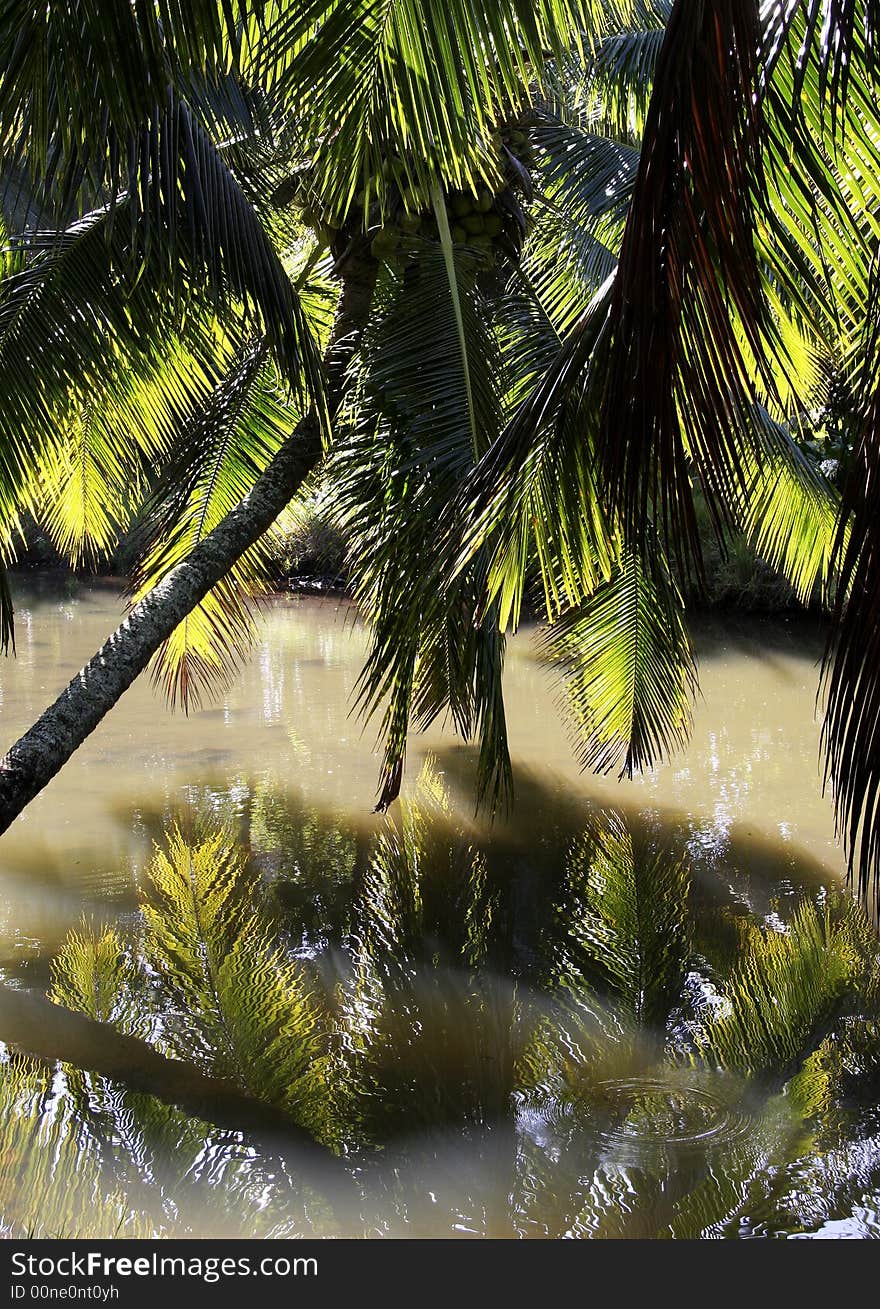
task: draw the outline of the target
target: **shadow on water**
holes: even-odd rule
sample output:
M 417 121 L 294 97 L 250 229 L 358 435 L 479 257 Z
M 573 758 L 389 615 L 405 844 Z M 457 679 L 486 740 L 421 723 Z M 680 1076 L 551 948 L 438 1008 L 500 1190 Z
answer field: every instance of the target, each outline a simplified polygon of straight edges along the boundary
M 84 917 L 6 977 L 19 991 L 0 1000 L 0 1038 L 9 1043 L 0 1081 L 0 1210 L 7 1231 L 64 1234 L 663 1237 L 879 1233 L 880 1141 L 873 1104 L 880 1079 L 880 965 L 876 938 L 858 906 L 831 888 L 828 873 L 806 857 L 729 832 L 713 844 L 684 815 L 595 805 L 522 774 L 515 815 L 491 824 L 464 817 L 455 797 L 471 793 L 467 752 L 450 750 L 426 767 L 414 792 L 391 818 L 339 819 L 263 780 L 191 786 L 180 804 L 125 816 L 156 844 L 124 894 L 83 896 Z

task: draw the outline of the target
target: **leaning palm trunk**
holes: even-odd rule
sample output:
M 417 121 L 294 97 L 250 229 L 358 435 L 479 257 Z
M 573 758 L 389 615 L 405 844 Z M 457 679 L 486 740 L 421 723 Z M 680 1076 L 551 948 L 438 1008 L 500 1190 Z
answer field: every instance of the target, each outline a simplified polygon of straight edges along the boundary
M 322 445 L 318 415 L 311 409 L 239 505 L 139 603 L 53 703 L 0 761 L 0 832 L 5 831 L 27 804 L 47 785 L 141 673 L 164 641 L 273 523 L 321 459 Z M 332 420 L 343 402 L 349 366 L 369 316 L 378 266 L 362 241 L 346 258 L 342 271 L 342 291 L 326 355 L 328 411 Z

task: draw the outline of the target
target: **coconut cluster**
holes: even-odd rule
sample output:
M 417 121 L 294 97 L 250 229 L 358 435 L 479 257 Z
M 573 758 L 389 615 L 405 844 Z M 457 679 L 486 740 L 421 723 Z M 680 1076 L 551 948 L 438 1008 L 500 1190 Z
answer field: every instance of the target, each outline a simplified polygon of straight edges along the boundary
M 526 216 L 519 198 L 531 199 L 530 167 L 534 154 L 524 125 L 510 122 L 493 134 L 492 141 L 503 183 L 494 191 L 485 186 L 475 191 L 453 191 L 446 194 L 447 215 L 453 242 L 474 252 L 483 268 L 493 268 L 498 255 L 517 260 L 526 234 Z M 345 230 L 372 232 L 371 251 L 377 259 L 401 270 L 417 254 L 412 237 L 440 240 L 434 210 L 426 209 L 412 187 L 406 162 L 397 155 L 383 161 L 381 178 L 372 179 L 370 186 L 358 191 L 344 223 Z M 313 228 L 332 249 L 338 243 L 340 228 L 326 212 L 319 210 L 302 177 L 295 184 L 292 179 L 278 188 L 273 197 L 276 204 L 298 203 L 303 223 Z M 381 189 L 385 202 L 381 214 L 376 196 Z

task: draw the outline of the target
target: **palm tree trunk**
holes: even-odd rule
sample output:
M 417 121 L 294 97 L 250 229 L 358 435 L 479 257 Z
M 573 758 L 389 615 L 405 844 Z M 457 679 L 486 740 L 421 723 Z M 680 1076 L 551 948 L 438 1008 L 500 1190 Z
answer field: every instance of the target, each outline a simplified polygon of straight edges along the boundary
M 158 648 L 236 562 L 239 557 L 265 533 L 322 458 L 321 429 L 315 411 L 310 411 L 237 507 L 139 603 L 54 702 L 0 760 L 0 833 L 6 830 L 27 804 L 46 786 L 145 668 Z M 348 369 L 370 312 L 378 265 L 361 239 L 343 260 L 341 295 L 325 359 L 330 418 L 336 415 L 344 398 Z

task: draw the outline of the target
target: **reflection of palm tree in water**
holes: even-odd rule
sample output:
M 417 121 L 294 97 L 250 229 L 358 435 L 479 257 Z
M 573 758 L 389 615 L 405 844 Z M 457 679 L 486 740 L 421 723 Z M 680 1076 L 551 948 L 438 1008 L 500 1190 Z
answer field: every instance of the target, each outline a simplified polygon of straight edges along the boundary
M 331 869 L 305 867 L 309 850 L 341 860 L 352 897 L 343 913 L 341 890 L 323 936 L 312 917 L 308 931 L 273 886 L 285 862 L 276 858 L 269 879 L 256 875 L 230 832 L 206 830 L 187 842 L 173 829 L 152 863 L 139 926 L 130 940 L 113 927 L 72 932 L 53 968 L 52 1000 L 147 1045 L 258 1110 L 243 1136 L 207 1127 L 220 1103 L 202 1099 L 198 1119 L 138 1087 L 66 1066 L 60 1097 L 42 1063 L 18 1057 L 6 1067 L 0 1202 L 11 1222 L 36 1195 L 47 1205 L 42 1230 L 109 1230 L 131 1208 L 147 1230 L 242 1230 L 267 1234 L 343 1230 L 517 1234 L 687 1235 L 717 1225 L 728 1231 L 753 1213 L 784 1228 L 801 1220 L 784 1180 L 850 1154 L 856 1119 L 842 1105 L 855 1075 L 880 1065 L 873 1024 L 879 988 L 875 938 L 849 901 L 815 905 L 810 899 L 770 929 L 706 890 L 691 891 L 688 859 L 660 826 L 631 827 L 617 811 L 597 814 L 542 867 L 530 866 L 501 839 L 488 845 L 455 821 L 437 774 L 426 771 L 417 798 L 366 840 L 316 831 L 299 845 L 291 877 L 332 879 Z M 284 1122 L 303 1128 L 356 1178 L 360 1201 L 335 1189 L 336 1218 L 320 1194 L 333 1180 L 318 1170 L 308 1174 Z M 84 1205 L 81 1185 L 65 1188 L 41 1173 L 47 1150 L 81 1179 L 88 1176 L 106 1200 L 100 1216 Z M 23 1159 L 29 1162 L 27 1191 L 12 1184 Z M 839 1180 L 827 1212 L 849 1201 Z M 874 1174 L 863 1149 L 859 1176 L 866 1185 Z

